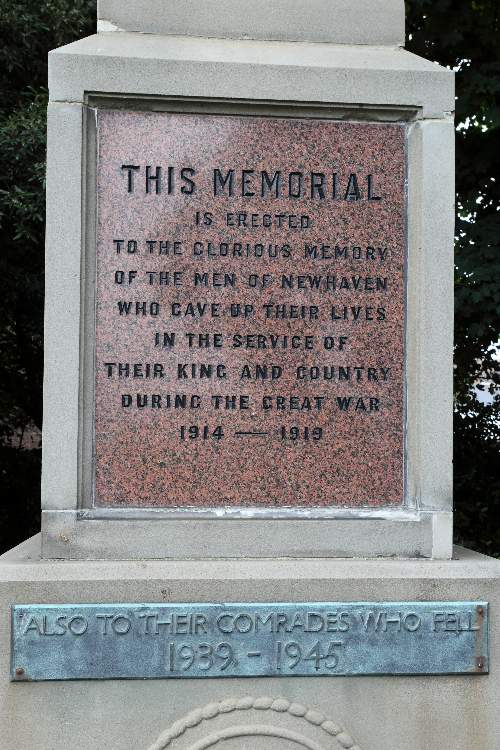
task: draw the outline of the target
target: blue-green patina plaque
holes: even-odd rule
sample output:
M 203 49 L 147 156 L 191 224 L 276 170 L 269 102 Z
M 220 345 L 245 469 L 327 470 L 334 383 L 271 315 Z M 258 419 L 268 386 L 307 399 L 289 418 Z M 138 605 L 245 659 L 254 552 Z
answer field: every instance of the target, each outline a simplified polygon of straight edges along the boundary
M 130 679 L 228 677 L 382 675 L 483 674 L 488 672 L 488 605 L 484 602 L 334 602 L 330 603 L 225 603 L 127 604 L 16 605 L 12 607 L 12 649 L 11 678 L 17 681 L 87 679 Z

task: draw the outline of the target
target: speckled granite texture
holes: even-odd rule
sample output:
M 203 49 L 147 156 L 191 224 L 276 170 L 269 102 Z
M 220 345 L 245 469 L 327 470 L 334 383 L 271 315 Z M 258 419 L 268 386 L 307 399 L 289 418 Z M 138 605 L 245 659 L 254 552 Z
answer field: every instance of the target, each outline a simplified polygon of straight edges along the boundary
M 363 507 L 402 505 L 404 490 L 404 343 L 405 319 L 405 125 L 333 121 L 115 111 L 98 113 L 95 458 L 95 505 L 155 507 Z M 214 171 L 218 168 L 223 178 L 234 169 L 233 195 L 228 195 L 230 177 L 214 196 Z M 252 306 L 247 317 L 231 317 L 231 305 Z M 145 191 L 147 165 L 151 177 L 161 176 L 161 192 L 156 192 L 157 181 L 149 180 L 150 193 Z M 211 214 L 212 224 L 196 226 L 196 212 Z M 205 365 L 206 378 L 192 378 L 191 365 Z M 198 348 L 198 334 L 209 334 L 210 348 Z M 118 303 L 131 303 L 129 315 L 120 314 Z M 180 401 L 198 408 L 174 408 L 176 395 Z M 129 239 L 137 242 L 137 252 L 126 252 Z M 160 242 L 168 242 L 168 254 L 159 254 Z M 238 228 L 237 212 L 248 214 Z M 267 378 L 256 379 L 256 365 Z M 158 285 L 160 271 L 168 284 Z

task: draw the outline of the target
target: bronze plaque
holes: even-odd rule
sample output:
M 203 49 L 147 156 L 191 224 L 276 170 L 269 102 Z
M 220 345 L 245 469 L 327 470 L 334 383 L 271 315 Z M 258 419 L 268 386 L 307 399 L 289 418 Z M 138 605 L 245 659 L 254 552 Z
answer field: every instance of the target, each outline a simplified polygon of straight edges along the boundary
M 95 505 L 102 506 L 202 508 L 238 507 L 285 508 L 400 506 L 404 500 L 404 442 L 406 195 L 406 129 L 403 124 L 100 110 L 97 122 L 97 191 L 95 409 Z

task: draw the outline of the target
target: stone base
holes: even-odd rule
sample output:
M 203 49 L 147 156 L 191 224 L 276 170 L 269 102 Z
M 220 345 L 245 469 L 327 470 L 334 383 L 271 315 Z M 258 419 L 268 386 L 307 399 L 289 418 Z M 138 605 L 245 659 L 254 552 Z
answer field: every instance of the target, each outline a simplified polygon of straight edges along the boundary
M 0 733 L 2 750 L 97 750 L 200 750 L 213 747 L 223 750 L 332 750 L 340 748 L 355 750 L 472 750 L 490 750 L 497 746 L 500 735 L 500 562 L 457 548 L 453 561 L 327 560 L 254 560 L 77 562 L 40 560 L 40 540 L 36 536 L 0 558 Z M 176 680 L 10 683 L 10 606 L 15 603 L 278 601 L 430 601 L 484 600 L 490 602 L 490 674 L 429 677 L 319 677 Z

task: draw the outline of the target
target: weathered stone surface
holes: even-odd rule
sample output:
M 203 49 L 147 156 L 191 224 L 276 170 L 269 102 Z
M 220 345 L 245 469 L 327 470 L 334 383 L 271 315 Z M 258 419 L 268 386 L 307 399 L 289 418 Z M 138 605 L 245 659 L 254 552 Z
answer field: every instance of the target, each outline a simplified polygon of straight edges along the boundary
M 49 91 L 51 101 L 84 102 L 88 91 L 106 94 L 166 96 L 238 99 L 257 102 L 270 101 L 281 103 L 312 102 L 378 108 L 411 107 L 418 118 L 448 118 L 455 108 L 454 72 L 399 48 L 377 46 L 282 42 L 167 36 L 121 32 L 93 35 L 52 51 L 49 55 Z
M 136 2 L 117 0 L 98 0 L 98 30 L 103 31 L 131 31 L 161 34 L 280 40 L 329 42 L 339 44 L 369 44 L 404 45 L 404 0 L 385 0 L 374 3 L 369 0 L 308 0 L 306 9 L 302 0 L 202 0 L 143 0 Z
M 99 13 L 111 33 L 101 33 L 52 52 L 49 67 L 50 97 L 48 262 L 43 493 L 44 555 L 80 559 L 104 558 L 183 557 L 264 555 L 305 556 L 381 555 L 449 557 L 451 553 L 451 356 L 452 202 L 453 73 L 383 40 L 378 31 L 391 35 L 402 19 L 402 2 L 396 18 L 386 18 L 392 4 L 346 3 L 342 14 L 327 11 L 340 9 L 340 2 L 309 3 L 307 25 L 291 9 L 299 5 L 291 0 L 244 5 L 252 13 L 238 13 L 239 2 L 206 4 L 189 14 L 189 3 L 152 2 L 141 3 L 142 33 L 116 31 L 135 19 L 135 3 L 114 5 L 125 24 L 109 13 Z M 94 351 L 94 125 L 93 106 L 174 109 L 178 112 L 348 119 L 408 123 L 408 276 L 406 413 L 407 505 L 320 508 L 306 524 L 301 511 L 283 522 L 281 505 L 274 505 L 274 512 L 229 508 L 225 514 L 197 505 L 188 516 L 172 518 L 171 507 L 129 512 L 131 506 L 93 505 Z M 75 166 L 88 168 L 87 185 L 74 178 Z M 365 30 L 377 37 L 377 46 L 359 43 Z M 59 207 L 67 209 L 64 225 L 59 222 Z M 362 12 L 362 23 L 353 23 L 353 14 Z M 369 526 L 356 520 L 370 518 Z M 101 5 L 109 11 L 112 1 Z
M 500 562 L 457 548 L 452 562 L 373 560 L 269 560 L 157 561 L 55 562 L 39 560 L 39 540 L 35 538 L 0 559 L 0 732 L 3 750 L 63 750 L 75 746 L 80 750 L 137 748 L 147 750 L 179 730 L 178 738 L 167 750 L 184 750 L 229 725 L 243 726 L 256 722 L 268 726 L 282 725 L 310 738 L 316 724 L 302 724 L 306 712 L 315 721 L 321 712 L 331 733 L 316 737 L 321 747 L 337 750 L 337 731 L 349 735 L 362 750 L 407 750 L 494 748 L 500 732 L 500 678 L 497 666 L 500 653 L 500 623 L 494 615 L 500 606 Z M 210 679 L 176 681 L 154 680 L 107 680 L 99 683 L 84 681 L 15 684 L 9 681 L 10 655 L 10 606 L 15 603 L 36 602 L 252 601 L 405 600 L 463 600 L 477 597 L 491 602 L 490 656 L 492 670 L 489 676 L 396 677 L 346 677 Z M 273 747 L 250 739 L 246 749 Z M 210 720 L 217 709 L 223 703 L 223 712 Z M 450 631 L 449 638 L 460 638 Z
M 98 115 L 96 410 L 96 501 L 98 505 L 159 506 L 391 506 L 403 504 L 403 457 L 405 285 L 405 125 L 317 120 L 102 111 Z

